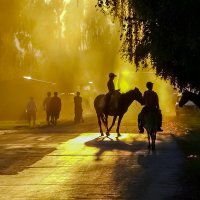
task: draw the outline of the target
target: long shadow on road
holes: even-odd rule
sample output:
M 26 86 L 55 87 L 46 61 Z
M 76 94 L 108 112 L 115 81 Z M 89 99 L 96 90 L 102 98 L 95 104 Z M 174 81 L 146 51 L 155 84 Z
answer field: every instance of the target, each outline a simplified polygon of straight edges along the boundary
M 114 176 L 113 178 L 116 183 L 120 183 L 118 185 L 120 193 L 120 197 L 123 197 L 123 199 L 151 200 L 158 199 L 174 199 L 178 196 L 183 192 L 181 183 L 180 182 L 180 178 L 183 172 L 182 169 L 182 157 L 179 151 L 175 142 L 170 139 L 169 141 L 164 141 L 160 142 L 157 146 L 157 150 L 152 152 L 148 151 L 140 151 L 135 158 L 130 159 L 126 159 L 125 157 L 120 158 L 116 163 L 114 170 Z
M 133 141 L 132 144 L 129 144 L 121 140 L 117 137 L 114 139 L 109 137 L 103 136 L 105 137 L 98 137 L 92 140 L 86 142 L 85 144 L 86 146 L 95 147 L 99 149 L 99 150 L 96 154 L 96 160 L 100 160 L 103 153 L 107 151 L 108 152 L 115 150 L 124 151 L 132 152 L 132 153 L 139 150 L 139 148 L 147 143 L 143 141 Z
M 42 158 L 56 150 L 58 145 L 65 142 L 70 139 L 77 137 L 77 134 L 69 134 L 67 135 L 62 133 L 58 133 L 52 132 L 51 134 L 47 133 L 39 132 L 38 130 L 34 132 L 28 132 L 26 129 L 25 132 L 19 132 L 7 133 L 1 134 L 0 143 L 0 175 L 14 175 L 19 173 L 28 168 L 42 159 Z
M 174 199 L 182 193 L 182 187 L 179 181 L 182 174 L 182 170 L 180 170 L 182 167 L 182 158 L 175 142 L 170 138 L 172 137 L 166 135 L 167 139 L 159 138 L 159 142 L 157 145 L 157 150 L 152 152 L 147 150 L 146 141 L 139 141 L 135 140 L 130 143 L 118 140 L 109 139 L 99 138 L 86 142 L 85 145 L 93 147 L 97 147 L 99 150 L 96 154 L 96 161 L 103 159 L 103 154 L 107 152 L 117 150 L 114 155 L 116 160 L 113 164 L 112 182 L 114 183 L 110 189 L 110 193 L 112 193 L 114 199 L 138 199 L 136 200 Z M 126 151 L 126 153 L 119 153 L 122 151 Z

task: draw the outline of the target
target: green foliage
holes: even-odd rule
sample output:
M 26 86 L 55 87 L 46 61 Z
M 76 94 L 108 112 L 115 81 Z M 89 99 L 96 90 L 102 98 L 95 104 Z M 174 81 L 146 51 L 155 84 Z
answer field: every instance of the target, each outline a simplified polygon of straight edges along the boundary
M 200 5 L 200 1 L 192 0 L 123 0 L 98 0 L 98 6 L 105 12 L 109 13 L 120 20 L 121 28 L 121 38 L 123 43 L 121 48 L 122 56 L 131 62 L 135 62 L 138 67 L 140 62 L 145 62 L 146 58 L 150 55 L 153 68 L 155 68 L 158 75 L 165 79 L 169 79 L 171 83 L 181 88 L 188 87 L 200 90 L 200 81 L 199 77 L 200 71 L 199 67 L 200 59 L 200 35 L 199 20 L 200 14 L 199 9 Z M 142 32 L 142 38 L 141 35 L 141 30 Z

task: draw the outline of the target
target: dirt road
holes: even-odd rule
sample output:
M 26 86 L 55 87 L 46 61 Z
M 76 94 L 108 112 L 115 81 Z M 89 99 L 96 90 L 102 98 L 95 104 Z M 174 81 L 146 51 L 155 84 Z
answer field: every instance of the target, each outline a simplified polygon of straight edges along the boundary
M 76 126 L 69 122 L 51 128 L 43 127 L 32 129 L 8 131 L 1 131 L 0 136 L 0 199 L 25 200 L 32 200 L 89 199 L 114 199 L 151 200 L 179 199 L 179 196 L 182 192 L 182 187 L 180 182 L 180 178 L 182 174 L 183 161 L 183 157 L 171 135 L 168 131 L 158 135 L 157 146 L 156 151 L 152 152 L 147 150 L 146 134 L 138 134 L 136 124 L 130 120 L 125 120 L 122 124 L 122 136 L 118 140 L 113 132 L 110 138 L 99 137 L 98 129 L 95 118 L 87 118 L 84 124 L 76 125 Z

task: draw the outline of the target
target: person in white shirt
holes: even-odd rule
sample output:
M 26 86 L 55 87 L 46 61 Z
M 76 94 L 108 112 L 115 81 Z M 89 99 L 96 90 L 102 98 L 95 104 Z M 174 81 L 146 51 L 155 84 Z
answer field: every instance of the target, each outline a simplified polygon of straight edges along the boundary
M 36 116 L 37 109 L 36 104 L 33 97 L 30 97 L 30 99 L 27 105 L 26 109 L 28 122 L 30 127 L 31 125 L 31 119 L 33 122 L 33 126 L 35 126 Z

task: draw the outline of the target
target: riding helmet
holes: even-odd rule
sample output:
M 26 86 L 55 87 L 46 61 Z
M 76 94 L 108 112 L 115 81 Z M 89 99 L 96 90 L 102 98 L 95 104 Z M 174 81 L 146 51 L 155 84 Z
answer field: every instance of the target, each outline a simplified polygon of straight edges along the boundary
M 110 74 L 109 72 L 109 77 L 111 78 L 112 77 L 116 77 L 118 75 L 115 75 L 115 74 L 111 72 Z

